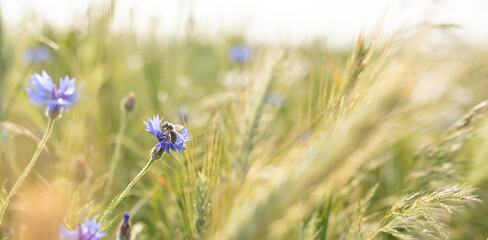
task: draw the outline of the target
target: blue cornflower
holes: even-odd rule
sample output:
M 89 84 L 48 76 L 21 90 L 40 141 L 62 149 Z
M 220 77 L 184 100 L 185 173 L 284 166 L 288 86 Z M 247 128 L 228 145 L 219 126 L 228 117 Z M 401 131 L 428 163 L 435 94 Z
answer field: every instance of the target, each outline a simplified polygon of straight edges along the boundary
M 186 128 L 182 129 L 177 136 L 175 143 L 172 142 L 170 134 L 166 131 L 162 130 L 161 123 L 164 117 L 160 118 L 159 115 L 155 115 L 152 119 L 148 117 L 148 122 L 143 122 L 146 126 L 145 130 L 155 136 L 155 141 L 158 141 L 157 148 L 157 150 L 163 150 L 170 154 L 170 150 L 183 152 L 181 151 L 186 150 L 185 143 L 193 138 L 188 137 L 190 133 Z
M 229 59 L 237 63 L 244 63 L 250 61 L 253 55 L 253 50 L 251 47 L 244 45 L 238 45 L 234 46 L 229 50 L 228 55 Z
M 80 87 L 75 86 L 75 79 L 67 76 L 64 79 L 60 78 L 59 88 L 52 82 L 52 78 L 44 71 L 42 71 L 42 75 L 36 73 L 32 74 L 30 83 L 33 87 L 25 87 L 30 98 L 30 102 L 38 105 L 42 105 L 48 108 L 48 115 L 53 118 L 57 118 L 63 110 L 68 111 L 68 108 L 76 105 L 80 98 Z
M 39 63 L 48 60 L 51 55 L 51 49 L 44 45 L 41 45 L 37 47 L 31 47 L 25 50 L 24 53 L 24 61 L 28 63 Z
M 60 231 L 60 239 L 63 240 L 99 240 L 105 236 L 106 236 L 100 228 L 102 223 L 97 223 L 96 218 L 94 218 L 90 221 L 88 217 L 85 222 L 80 224 L 81 225 L 74 230 L 75 231 L 70 231 L 63 226 L 61 226 Z

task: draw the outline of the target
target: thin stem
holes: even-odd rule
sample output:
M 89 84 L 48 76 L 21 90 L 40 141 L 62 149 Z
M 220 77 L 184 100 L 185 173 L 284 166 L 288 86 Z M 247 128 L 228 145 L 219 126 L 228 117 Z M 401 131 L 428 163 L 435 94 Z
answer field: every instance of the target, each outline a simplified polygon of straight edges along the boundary
M 375 236 L 379 233 L 380 233 L 383 228 L 379 228 L 381 229 L 378 229 L 370 235 L 367 239 L 367 240 L 371 240 L 374 239 Z
M 115 173 L 115 170 L 118 164 L 120 157 L 119 158 L 120 152 L 121 143 L 127 124 L 127 118 L 128 112 L 126 111 L 122 111 L 121 121 L 121 125 L 118 133 L 112 158 L 107 184 L 104 197 L 104 201 L 106 200 L 110 191 Z
M 17 181 L 16 182 L 3 203 L 1 207 L 0 220 L 0 227 L 8 205 L 11 199 L 18 189 L 30 172 L 34 166 L 41 152 L 50 136 L 52 132 L 55 120 L 53 119 L 49 119 L 48 125 L 46 130 L 41 140 L 38 145 L 36 150 L 32 158 Z
M 146 165 L 139 173 L 128 185 L 122 193 L 115 197 L 107 208 L 104 212 L 99 222 L 103 222 L 118 204 L 126 197 L 128 193 L 136 182 L 147 172 L 153 163 L 156 159 L 155 159 L 151 158 Z

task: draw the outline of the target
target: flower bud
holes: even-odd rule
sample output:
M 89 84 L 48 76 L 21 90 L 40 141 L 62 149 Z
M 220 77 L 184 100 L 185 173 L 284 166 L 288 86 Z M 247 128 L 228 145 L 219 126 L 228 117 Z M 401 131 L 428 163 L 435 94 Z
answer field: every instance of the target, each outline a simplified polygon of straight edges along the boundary
M 76 166 L 75 171 L 73 175 L 73 179 L 76 184 L 82 184 L 87 181 L 90 178 L 91 174 L 91 170 L 88 166 L 85 158 L 83 155 L 79 155 L 76 160 Z
M 156 146 L 155 145 L 151 151 L 150 155 L 151 159 L 156 160 L 161 159 L 164 154 L 164 149 L 163 149 L 157 145 Z
M 60 118 L 62 115 L 62 108 L 57 106 L 53 107 L 48 107 L 46 111 L 46 116 L 51 119 L 54 120 Z
M 136 107 L 136 101 L 134 92 L 130 92 L 121 102 L 121 110 L 126 112 L 128 113 L 134 111 Z
M 131 228 L 129 218 L 130 220 L 130 214 L 126 212 L 124 212 L 124 220 L 119 229 L 119 240 L 130 240 L 131 238 Z

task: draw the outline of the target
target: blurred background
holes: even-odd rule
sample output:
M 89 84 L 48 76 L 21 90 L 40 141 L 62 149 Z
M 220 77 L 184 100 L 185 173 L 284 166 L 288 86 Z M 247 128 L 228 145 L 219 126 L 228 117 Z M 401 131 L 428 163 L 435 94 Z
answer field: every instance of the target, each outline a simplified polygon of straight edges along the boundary
M 99 217 L 110 200 L 124 188 L 146 163 L 154 140 L 141 123 L 157 113 L 170 122 L 186 125 L 193 137 L 184 153 L 164 155 L 136 185 L 110 218 L 114 224 L 106 226 L 107 239 L 115 239 L 123 211 L 132 214 L 133 239 L 486 239 L 488 235 L 487 209 L 488 191 L 488 130 L 483 101 L 488 97 L 488 1 L 423 0 L 269 1 L 206 0 L 184 1 L 60 1 L 0 0 L 0 180 L 6 180 L 4 193 L 10 189 L 30 159 L 46 126 L 45 110 L 30 103 L 25 90 L 31 75 L 45 70 L 57 85 L 59 78 L 68 75 L 83 84 L 83 100 L 57 121 L 52 135 L 35 168 L 12 201 L 0 230 L 0 236 L 10 239 L 57 239 L 60 224 L 74 230 L 87 217 Z M 125 116 L 120 103 L 131 91 L 135 94 L 137 108 Z M 113 175 L 108 171 L 118 152 L 119 162 Z
M 488 40 L 487 17 L 485 13 L 488 3 L 482 0 L 471 0 L 461 1 L 451 0 L 433 1 L 411 0 L 383 0 L 361 1 L 357 0 L 335 1 L 308 0 L 302 1 L 279 1 L 275 0 L 259 1 L 255 0 L 245 1 L 232 0 L 168 1 L 151 0 L 142 2 L 126 0 L 119 0 L 116 5 L 110 28 L 114 32 L 135 32 L 144 37 L 155 35 L 161 37 L 184 36 L 190 26 L 200 37 L 216 39 L 223 34 L 240 34 L 248 41 L 262 43 L 283 43 L 295 45 L 321 39 L 325 41 L 328 47 L 347 49 L 351 46 L 360 31 L 372 31 L 380 22 L 382 32 L 391 35 L 423 23 L 434 24 L 452 24 L 458 27 L 452 34 L 460 41 L 471 44 L 480 44 Z M 39 26 L 47 24 L 60 29 L 77 28 L 81 30 L 86 29 L 88 22 L 86 14 L 107 3 L 107 1 L 73 1 L 51 0 L 42 1 L 24 0 L 14 1 L 2 0 L 2 13 L 6 24 L 12 32 L 39 32 Z

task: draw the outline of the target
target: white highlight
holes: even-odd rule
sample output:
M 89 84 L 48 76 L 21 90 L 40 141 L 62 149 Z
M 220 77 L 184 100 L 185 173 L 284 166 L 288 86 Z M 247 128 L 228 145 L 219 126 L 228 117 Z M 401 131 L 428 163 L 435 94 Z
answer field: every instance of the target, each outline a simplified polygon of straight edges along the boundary
M 383 19 L 383 29 L 389 35 L 400 29 L 426 21 L 438 24 L 458 24 L 461 28 L 453 32 L 461 39 L 476 44 L 485 43 L 488 39 L 488 0 L 467 0 L 463 1 L 449 0 L 434 1 L 424 0 L 297 0 L 192 0 L 183 1 L 159 0 L 132 1 L 128 0 L 118 0 L 113 28 L 117 31 L 125 30 L 129 28 L 141 34 L 155 34 L 164 36 L 183 35 L 186 30 L 188 16 L 193 15 L 198 33 L 211 37 L 219 37 L 222 32 L 243 33 L 248 40 L 261 42 L 294 44 L 312 40 L 314 38 L 324 38 L 329 46 L 348 47 L 361 30 L 370 31 Z M 2 16 L 10 25 L 25 26 L 24 19 L 36 20 L 31 16 L 37 16 L 43 20 L 60 27 L 86 26 L 86 13 L 92 3 L 99 3 L 83 0 L 46 0 L 42 1 L 32 0 L 0 0 Z M 31 26 L 31 30 L 35 30 L 37 26 Z

